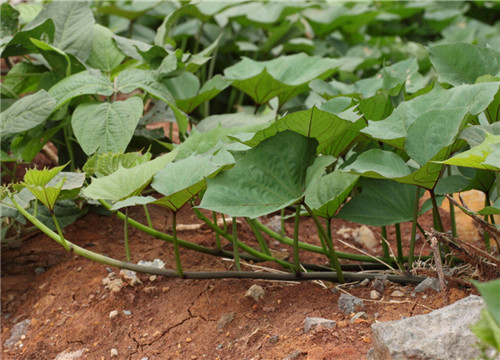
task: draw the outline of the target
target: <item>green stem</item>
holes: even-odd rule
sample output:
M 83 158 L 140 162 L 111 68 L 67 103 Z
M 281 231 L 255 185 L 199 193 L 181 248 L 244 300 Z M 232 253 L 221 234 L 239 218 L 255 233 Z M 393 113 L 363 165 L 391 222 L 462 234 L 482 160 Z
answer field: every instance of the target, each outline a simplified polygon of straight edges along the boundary
M 240 258 L 239 253 L 239 247 L 237 233 L 237 221 L 236 217 L 232 217 L 232 230 L 233 250 L 234 258 L 236 269 L 241 272 Z
M 455 208 L 451 201 L 452 200 L 448 200 L 449 204 L 449 210 L 450 222 L 452 234 L 452 236 L 456 238 L 457 236 L 456 218 L 455 213 Z M 448 166 L 447 168 L 448 176 L 452 175 L 451 174 L 451 167 Z M 449 195 L 453 197 L 453 194 L 451 194 Z
M 143 207 L 145 214 L 148 226 L 151 228 L 153 228 L 152 222 L 149 211 L 147 207 L 147 205 L 143 205 Z
M 73 173 L 75 170 L 75 159 L 72 146 L 71 147 L 70 135 L 70 131 L 68 128 L 68 126 L 64 126 L 63 129 L 65 143 L 68 153 L 70 160 L 70 168 Z
M 183 277 L 183 271 L 180 257 L 178 244 L 177 233 L 177 228 L 176 213 L 174 210 L 172 220 L 172 236 L 174 251 L 175 258 L 177 271 L 177 275 L 180 277 Z
M 381 244 L 382 242 L 382 246 L 384 257 L 388 262 L 390 258 L 391 258 L 389 250 L 389 248 L 386 241 L 387 239 L 387 228 L 386 226 L 382 226 L 381 229 L 381 233 L 382 239 Z
M 124 239 L 126 256 L 127 262 L 130 262 L 131 260 L 129 244 L 128 231 L 128 207 L 125 207 L 125 211 L 124 228 Z
M 281 235 L 284 236 L 285 234 L 285 218 L 284 220 L 285 214 L 285 210 L 283 207 L 281 210 L 280 223 L 280 227 Z
M 293 246 L 293 239 L 285 236 L 282 236 L 268 228 L 258 221 L 255 221 L 255 224 L 262 232 L 286 245 Z M 363 255 L 347 253 L 343 252 L 336 252 L 338 257 L 344 259 L 357 261 L 372 262 L 378 262 L 376 258 Z M 328 256 L 321 247 L 301 242 L 299 242 L 299 248 L 303 250 L 321 254 Z M 379 260 L 385 260 L 382 256 Z
M 395 227 L 396 238 L 397 248 L 397 255 L 398 263 L 401 265 L 403 262 L 403 256 L 402 241 L 400 224 L 396 222 Z
M 219 251 L 220 250 L 222 249 L 220 239 L 220 234 L 217 232 L 215 232 L 216 242 L 216 247 Z M 213 218 L 213 222 L 216 226 L 217 224 L 217 214 L 214 210 L 212 213 Z
M 336 252 L 334 248 L 332 239 L 324 229 L 318 218 L 314 213 L 310 207 L 304 202 L 304 206 L 314 221 L 318 230 L 320 238 L 324 238 L 324 242 L 326 242 L 328 249 L 329 258 L 332 268 L 332 269 L 336 271 L 342 284 L 344 281 L 342 274 L 342 270 L 340 266 Z M 331 230 L 329 232 L 331 235 Z
M 433 210 L 434 225 L 436 229 L 436 230 L 440 232 L 444 232 L 444 228 L 439 212 L 439 207 L 438 207 L 434 191 L 429 189 Z
M 52 218 L 57 230 L 58 235 L 59 235 L 60 242 L 65 249 L 66 251 L 70 251 L 70 248 L 64 237 L 61 229 L 57 219 L 53 211 L 51 209 L 51 214 Z
M 301 205 L 300 202 L 297 206 L 296 211 L 294 225 L 294 232 L 293 247 L 294 261 L 294 265 L 295 275 L 300 278 L 301 272 L 299 254 L 299 236 L 300 214 L 300 209 Z
M 270 256 L 272 255 L 267 244 L 260 231 L 254 224 L 255 220 L 247 217 L 245 219 L 247 223 L 248 223 L 255 235 L 261 249 L 263 253 Z
M 287 269 L 293 268 L 293 265 L 285 261 L 280 260 L 273 257 L 260 252 L 245 244 L 239 241 L 238 240 L 238 245 L 240 249 L 245 251 L 249 254 L 260 260 L 267 261 L 272 261 L 277 263 Z M 207 218 L 197 209 L 193 207 L 193 210 L 198 218 L 203 221 L 214 231 L 219 233 L 229 241 L 233 243 L 233 237 L 229 234 L 223 230 L 219 228 L 216 224 L 214 224 Z M 239 255 L 242 257 L 242 254 Z M 258 222 L 255 223 L 258 224 Z
M 490 242 L 490 236 L 488 232 L 484 230 L 483 234 L 483 238 L 485 243 L 485 247 L 487 251 L 490 251 L 491 247 Z M 485 192 L 485 203 L 484 205 L 485 207 L 490 206 L 490 201 L 488 192 Z M 486 215 L 485 214 L 484 219 L 487 223 L 489 215 Z
M 414 255 L 414 251 L 416 239 L 417 222 L 419 209 L 420 191 L 420 187 L 416 186 L 415 200 L 413 213 L 412 224 L 410 246 L 408 260 L 408 269 L 412 269 Z

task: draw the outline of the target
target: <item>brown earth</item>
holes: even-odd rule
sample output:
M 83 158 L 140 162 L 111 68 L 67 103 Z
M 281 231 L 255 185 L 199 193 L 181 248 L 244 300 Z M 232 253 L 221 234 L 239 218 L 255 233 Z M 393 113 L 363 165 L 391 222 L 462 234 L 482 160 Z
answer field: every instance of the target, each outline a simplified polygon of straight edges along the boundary
M 291 283 L 253 280 L 187 280 L 139 274 L 142 284 L 122 287 L 117 294 L 106 289 L 102 281 L 112 271 L 118 276 L 119 271 L 69 253 L 46 236 L 39 233 L 23 240 L 21 247 L 2 247 L 2 325 L 2 359 L 55 359 L 59 354 L 82 350 L 81 359 L 345 359 L 364 359 L 372 344 L 370 325 L 378 321 L 386 321 L 428 312 L 444 305 L 444 295 L 431 290 L 413 295 L 414 286 L 388 283 L 381 300 L 370 300 L 371 283 L 363 287 L 356 283 L 343 285 L 324 282 Z M 65 229 L 67 239 L 90 250 L 124 260 L 125 255 L 123 245 L 123 223 L 116 218 L 90 213 Z M 132 261 L 162 259 L 168 268 L 175 268 L 172 245 L 130 228 Z M 232 261 L 181 249 L 182 262 L 185 270 L 227 270 L 235 268 Z M 352 314 L 346 315 L 338 310 L 337 303 L 341 293 L 348 293 L 364 299 L 366 317 L 352 321 Z M 215 246 L 213 232 L 202 228 L 194 231 L 182 231 L 178 237 L 207 246 Z M 11 348 L 4 347 L 14 323 L 30 318 L 31 324 L 24 338 Z M 304 334 L 304 317 L 322 317 L 335 320 L 338 325 L 332 329 L 321 326 Z M 313 223 L 308 220 L 302 223 L 301 241 L 319 244 Z M 160 208 L 151 208 L 154 228 L 166 231 L 169 219 Z M 449 291 L 451 303 L 475 291 L 453 284 Z M 199 223 L 190 209 L 184 208 L 178 216 L 178 224 L 194 224 Z M 265 291 L 264 298 L 258 301 L 244 295 L 253 284 L 261 285 Z M 239 226 L 239 235 L 244 242 L 255 246 L 253 235 L 245 223 Z M 325 264 L 325 258 L 316 254 L 300 252 L 302 262 Z M 355 224 L 334 220 L 333 235 L 342 227 L 359 227 Z M 406 249 L 409 236 L 409 224 L 403 224 L 402 229 Z M 429 250 L 420 239 L 415 252 L 427 254 Z M 131 212 L 134 218 L 145 223 L 144 214 L 137 209 Z M 431 225 L 431 216 L 427 214 L 421 220 L 427 230 Z M 272 249 L 282 251 L 285 247 L 268 239 Z M 337 250 L 355 252 L 336 241 Z M 261 263 L 262 268 L 277 269 L 272 263 Z M 47 271 L 37 276 L 34 270 L 41 266 Z M 262 271 L 252 265 L 245 265 L 244 270 Z M 380 254 L 381 248 L 379 244 L 369 253 Z M 391 246 L 395 250 L 392 228 L 389 234 Z M 391 295 L 396 289 L 404 294 L 400 298 Z M 287 222 L 288 235 L 293 231 L 292 224 Z M 119 314 L 110 319 L 110 313 L 115 310 Z M 419 274 L 436 274 L 422 269 Z M 75 358 L 59 355 L 58 360 Z M 379 240 L 378 229 L 372 228 Z

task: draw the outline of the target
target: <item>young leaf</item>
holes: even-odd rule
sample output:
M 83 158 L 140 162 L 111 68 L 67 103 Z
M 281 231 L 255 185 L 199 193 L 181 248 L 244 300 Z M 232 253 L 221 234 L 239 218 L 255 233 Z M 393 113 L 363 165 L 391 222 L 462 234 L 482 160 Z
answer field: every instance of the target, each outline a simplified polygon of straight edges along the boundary
M 73 130 L 78 141 L 84 152 L 89 156 L 97 151 L 102 153 L 109 152 L 123 152 L 129 143 L 142 114 L 143 110 L 143 105 L 142 100 L 138 97 L 132 97 L 122 101 L 118 101 L 111 103 L 96 103 L 96 102 L 80 104 L 74 111 L 71 122 Z
M 23 185 L 26 186 L 35 197 L 52 211 L 56 201 L 61 191 L 65 181 L 65 178 L 60 179 L 57 183 L 51 186 L 48 185 L 51 180 L 58 174 L 59 174 L 66 165 L 62 165 L 51 169 L 45 169 L 41 170 L 35 169 L 31 169 L 27 170 L 23 180 Z
M 0 132 L 2 136 L 19 133 L 33 128 L 43 123 L 56 108 L 56 102 L 52 96 L 44 90 L 41 90 L 33 94 L 28 95 L 18 100 L 2 113 L 0 128 Z
M 500 171 L 500 163 L 491 159 L 487 161 L 488 157 L 500 151 L 500 135 L 493 135 L 489 133 L 486 133 L 486 138 L 481 144 L 471 148 L 470 150 L 462 152 L 443 162 L 444 164 L 470 167 L 480 169 L 484 169 Z
M 116 171 L 121 167 L 126 168 L 130 168 L 146 162 L 151 159 L 151 154 L 148 152 L 144 155 L 139 152 L 134 152 L 130 153 L 117 153 L 115 154 L 111 153 L 95 154 L 87 160 L 82 170 L 89 176 L 93 176 L 100 177 L 108 175 Z
M 207 189 L 199 207 L 235 216 L 243 216 L 253 218 L 267 214 L 292 204 L 301 198 L 304 194 L 307 169 L 313 163 L 316 153 L 317 141 L 303 136 L 291 131 L 283 131 L 262 142 L 255 148 L 249 150 L 241 155 L 232 169 L 223 172 L 213 179 L 207 179 Z
M 84 196 L 97 200 L 102 199 L 113 201 L 117 201 L 125 199 L 132 196 L 138 195 L 150 182 L 154 175 L 168 163 L 174 159 L 176 155 L 176 150 L 147 162 L 131 168 L 120 168 L 112 174 L 99 178 L 93 179 L 91 184 L 83 191 Z
M 205 179 L 214 177 L 215 175 L 231 166 L 234 162 L 233 157 L 226 151 L 223 150 L 214 155 L 194 155 L 176 162 L 167 164 L 164 169 L 160 170 L 153 179 L 152 187 L 165 196 L 154 203 L 165 206 L 175 211 L 179 210 L 185 203 L 206 187 Z

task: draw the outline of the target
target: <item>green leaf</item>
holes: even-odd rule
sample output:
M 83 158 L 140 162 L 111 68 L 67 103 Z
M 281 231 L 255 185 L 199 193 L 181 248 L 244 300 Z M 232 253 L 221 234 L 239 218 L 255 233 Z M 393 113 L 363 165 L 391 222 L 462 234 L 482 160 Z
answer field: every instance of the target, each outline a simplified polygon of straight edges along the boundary
M 117 91 L 120 91 L 124 93 L 129 93 L 139 88 L 147 92 L 153 96 L 169 104 L 176 118 L 181 133 L 185 133 L 187 130 L 188 121 L 186 116 L 178 109 L 172 95 L 166 86 L 162 83 L 159 80 L 151 71 L 139 69 L 130 69 L 121 72 L 117 78 Z
M 174 78 L 168 79 L 163 82 L 174 96 L 177 106 L 183 111 L 189 114 L 202 103 L 211 99 L 214 97 L 230 85 L 230 81 L 226 80 L 221 76 L 217 75 L 205 83 L 201 89 L 198 77 L 188 72 L 183 72 L 182 74 Z
M 99 178 L 93 179 L 91 184 L 87 188 L 83 190 L 83 195 L 89 198 L 97 200 L 101 199 L 113 201 L 117 201 L 125 199 L 129 197 L 138 195 L 150 182 L 154 175 L 168 163 L 174 159 L 176 155 L 176 150 L 147 162 L 131 168 L 120 168 L 112 174 Z
M 58 202 L 54 205 L 53 212 L 57 219 L 59 226 L 63 228 L 71 224 L 79 218 L 82 214 L 82 210 L 77 206 L 76 206 L 74 201 L 70 200 L 60 200 L 60 196 Z M 40 221 L 52 230 L 56 231 L 57 227 L 55 225 L 49 210 L 44 207 L 39 207 L 37 213 L 37 219 Z M 34 209 L 32 208 L 28 208 L 27 211 L 33 215 Z
M 31 169 L 27 170 L 23 180 L 23 185 L 27 187 L 32 194 L 52 211 L 56 201 L 61 191 L 65 181 L 65 178 L 60 179 L 56 184 L 49 186 L 49 182 L 67 165 L 64 165 L 50 169 L 45 169 L 41 170 L 35 169 Z
M 228 168 L 234 164 L 234 159 L 227 151 L 220 151 L 215 155 L 194 155 L 176 162 L 167 164 L 164 169 L 160 170 L 155 176 L 152 183 L 152 187 L 161 194 L 165 196 L 154 203 L 167 207 L 177 212 L 181 207 L 198 193 L 206 188 L 206 184 L 205 179 L 215 177 L 219 172 Z
M 106 102 L 102 103 L 96 102 L 80 104 L 74 111 L 71 122 L 73 130 L 78 141 L 83 150 L 87 155 L 91 155 L 97 151 L 101 153 L 110 152 L 121 152 L 125 150 L 131 139 L 142 114 L 143 110 L 143 105 L 142 100 L 138 97 L 131 97 L 124 101 L 118 101 L 111 103 Z
M 335 214 L 356 184 L 359 176 L 341 172 L 339 171 L 334 171 L 322 177 L 308 186 L 305 195 L 305 202 L 318 215 L 325 218 L 332 218 Z
M 500 326 L 500 297 L 497 295 L 500 294 L 500 279 L 496 279 L 485 283 L 473 282 L 478 289 L 486 304 L 488 310 L 498 326 Z
M 1 21 L 0 28 L 0 38 L 3 39 L 9 36 L 13 36 L 17 32 L 19 23 L 19 12 L 12 6 L 8 3 L 2 3 L 0 10 Z
M 340 212 L 336 217 L 342 219 L 367 225 L 378 226 L 385 226 L 412 220 L 415 201 L 415 186 L 405 184 L 401 184 L 394 181 L 361 178 L 362 193 L 354 197 L 346 204 L 342 208 Z
M 323 79 L 329 76 L 335 72 L 336 68 L 342 65 L 343 61 L 341 60 L 312 57 L 302 53 L 288 56 L 282 56 L 274 60 L 259 62 L 244 57 L 242 61 L 224 70 L 225 77 L 233 81 L 232 85 L 246 93 L 258 104 L 263 104 L 277 96 L 279 99 L 280 106 L 295 96 L 307 90 L 307 86 L 309 82 L 315 79 Z
M 268 127 L 258 132 L 249 140 L 244 142 L 247 145 L 254 147 L 262 141 L 273 136 L 279 132 L 291 130 L 304 136 L 316 139 L 319 144 L 317 149 L 318 153 L 328 149 L 327 153 L 331 155 L 336 156 L 344 150 L 346 144 L 348 145 L 358 134 L 360 129 L 364 127 L 364 123 L 360 115 L 355 112 L 353 107 L 337 114 L 327 111 L 328 107 L 328 103 L 324 103 L 321 109 L 314 107 L 308 110 L 290 113 L 279 119 Z
M 36 93 L 24 97 L 18 100 L 6 110 L 2 114 L 0 126 L 0 132 L 2 136 L 19 133 L 33 128 L 44 122 L 56 108 L 56 102 L 52 96 L 44 90 L 41 90 Z
M 47 69 L 43 66 L 39 66 L 26 62 L 19 62 L 12 67 L 5 77 L 3 77 L 3 81 L 0 88 L 2 95 L 8 97 L 15 97 L 21 94 L 31 93 L 36 91 L 41 75 Z
M 130 153 L 115 153 L 117 154 L 109 153 L 95 154 L 87 160 L 82 170 L 89 176 L 93 176 L 100 177 L 108 175 L 116 171 L 121 167 L 126 168 L 130 168 L 146 162 L 151 159 L 151 154 L 147 153 L 143 155 L 139 152 L 134 152 Z
M 500 152 L 500 135 L 493 135 L 489 133 L 485 133 L 486 137 L 484 141 L 479 145 L 473 147 L 469 150 L 458 154 L 451 158 L 443 162 L 444 164 L 468 167 L 491 170 L 500 171 L 500 162 L 496 161 L 492 158 L 489 158 L 490 155 Z M 488 157 L 490 160 L 487 161 Z
M 91 51 L 93 28 L 95 21 L 94 17 L 88 2 L 82 1 L 53 1 L 47 5 L 45 9 L 41 12 L 33 22 L 38 22 L 50 18 L 53 22 L 55 27 L 54 38 L 50 44 L 66 53 L 71 54 L 83 62 L 87 59 Z
M 57 101 L 57 107 L 59 107 L 71 99 L 78 96 L 91 94 L 109 96 L 113 94 L 113 86 L 109 79 L 101 75 L 93 75 L 88 71 L 84 71 L 70 76 L 59 82 L 50 89 L 49 94 Z
M 430 55 L 430 59 L 439 76 L 439 80 L 456 86 L 463 84 L 474 84 L 477 78 L 486 74 L 495 75 L 500 72 L 500 53 L 491 48 L 487 48 L 465 43 L 456 43 L 452 44 L 437 45 L 429 47 Z
M 92 67 L 109 73 L 112 70 L 120 64 L 125 57 L 120 51 L 113 40 L 113 33 L 108 29 L 96 23 L 94 27 L 91 51 L 87 60 L 87 64 Z
M 477 115 L 486 109 L 493 100 L 498 91 L 500 83 L 484 83 L 472 85 L 463 85 L 447 90 L 437 87 L 435 87 L 432 91 L 404 102 L 397 107 L 390 116 L 383 120 L 379 121 L 369 121 L 368 126 L 360 131 L 378 140 L 404 150 L 405 140 L 408 129 L 417 119 L 427 123 L 427 127 L 441 125 L 431 125 L 432 119 L 435 114 L 435 110 L 439 110 L 443 112 L 449 111 L 451 116 L 446 121 L 455 124 L 463 120 L 463 111 L 458 108 L 464 108 L 466 112 L 472 115 Z
M 317 141 L 290 131 L 285 131 L 263 141 L 255 148 L 248 150 L 239 157 L 234 168 L 220 173 L 217 177 L 207 180 L 207 189 L 199 207 L 235 216 L 241 216 L 253 218 L 267 214 L 292 204 L 302 198 L 305 189 L 307 169 L 313 163 L 316 153 Z
M 500 198 L 498 198 L 494 203 L 492 206 L 486 206 L 482 209 L 477 212 L 478 215 L 484 215 L 482 216 L 489 215 L 499 215 L 500 213 Z
M 53 21 L 50 18 L 33 25 L 29 24 L 24 27 L 22 31 L 17 32 L 2 49 L 1 55 L 2 57 L 15 56 L 29 54 L 38 52 L 37 47 L 32 43 L 31 38 L 39 39 L 44 38 L 53 39 L 55 30 Z

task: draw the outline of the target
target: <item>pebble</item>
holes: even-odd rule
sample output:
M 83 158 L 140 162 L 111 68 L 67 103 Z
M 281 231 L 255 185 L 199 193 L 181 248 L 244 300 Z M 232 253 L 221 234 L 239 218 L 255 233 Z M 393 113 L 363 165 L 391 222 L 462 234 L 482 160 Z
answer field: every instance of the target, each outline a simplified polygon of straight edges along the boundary
M 380 279 L 376 279 L 373 281 L 372 288 L 373 288 L 380 293 L 383 293 L 385 289 L 385 284 L 384 280 Z
M 149 360 L 149 358 L 147 357 L 143 357 L 139 360 Z
M 141 280 L 138 277 L 136 272 L 134 271 L 122 269 L 120 272 L 120 276 L 132 287 L 142 284 Z
M 114 310 L 109 313 L 109 318 L 112 319 L 118 316 L 118 314 L 119 314 L 117 310 Z
M 391 295 L 393 297 L 404 297 L 405 295 L 404 293 L 398 290 L 396 290 L 392 292 Z
M 336 325 L 336 321 L 328 319 L 317 317 L 305 317 L 304 333 L 308 333 L 312 328 L 313 330 L 319 325 L 320 325 L 326 328 L 334 328 Z
M 299 358 L 303 353 L 301 350 L 298 350 L 294 351 L 290 354 L 284 358 L 282 359 L 285 360 L 294 360 Z
M 34 271 L 36 275 L 40 275 L 45 273 L 46 271 L 44 267 L 36 267 Z
M 75 351 L 71 352 L 65 351 L 61 353 L 58 354 L 54 360 L 73 360 L 80 359 L 85 351 L 87 349 L 82 349 Z
M 359 283 L 359 286 L 367 286 L 370 282 L 370 280 L 369 279 L 365 279 Z
M 370 299 L 375 300 L 377 300 L 381 298 L 381 294 L 376 290 L 371 290 L 370 295 Z
M 220 332 L 221 331 L 234 320 L 235 312 L 231 312 L 223 315 L 221 317 L 218 321 L 217 324 L 217 328 Z
M 245 295 L 247 297 L 251 297 L 258 301 L 264 297 L 265 292 L 263 288 L 259 285 L 254 284 L 248 289 Z
M 269 343 L 271 344 L 275 344 L 279 341 L 279 337 L 278 335 L 274 335 L 269 338 Z
M 353 323 L 358 319 L 361 319 L 368 320 L 369 318 L 368 314 L 365 312 L 358 312 L 351 318 L 350 322 Z
M 31 320 L 27 319 L 17 323 L 12 327 L 11 331 L 11 335 L 9 339 L 5 340 L 4 345 L 4 347 L 8 348 L 12 347 L 18 343 L 21 339 L 22 336 L 26 334 L 31 323 Z
M 438 292 L 442 291 L 441 290 L 440 284 L 438 278 L 428 277 L 420 283 L 415 287 L 415 292 L 420 293 L 420 292 L 424 292 L 429 289 L 433 289 Z
M 372 231 L 368 226 L 364 225 L 363 225 L 357 229 L 354 230 L 352 234 L 355 241 L 367 249 L 372 249 L 376 247 L 377 245 L 377 241 Z
M 113 348 L 110 350 L 111 357 L 113 357 L 118 356 L 118 352 L 117 349 Z
M 156 275 L 152 275 L 149 277 L 149 281 L 152 282 L 156 281 L 157 277 Z
M 354 296 L 343 293 L 342 293 L 338 301 L 338 309 L 345 314 L 350 314 L 354 312 L 358 309 L 362 310 L 364 309 L 364 305 L 363 300 Z
M 128 310 L 123 310 L 124 315 L 129 316 L 133 313 L 132 312 Z

